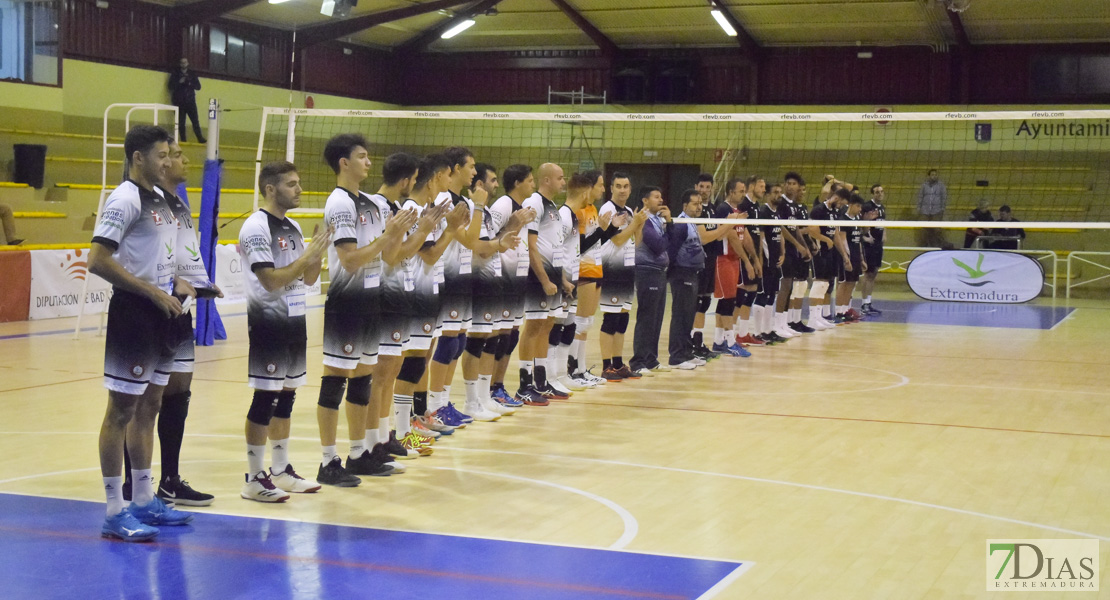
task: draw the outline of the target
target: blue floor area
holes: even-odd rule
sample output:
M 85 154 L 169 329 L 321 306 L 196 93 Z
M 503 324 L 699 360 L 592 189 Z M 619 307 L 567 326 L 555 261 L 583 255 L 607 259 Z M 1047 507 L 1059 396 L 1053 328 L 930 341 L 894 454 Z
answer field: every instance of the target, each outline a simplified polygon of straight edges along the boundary
M 1069 307 L 1040 306 L 1028 304 L 996 304 L 953 302 L 909 301 L 887 301 L 875 300 L 875 306 L 884 312 L 879 317 L 868 317 L 868 321 L 896 323 L 1032 329 L 1050 329 L 1062 321 L 1076 309 Z
M 127 599 L 296 598 L 469 599 L 696 598 L 740 567 L 739 563 L 546 545 L 198 513 L 191 526 L 164 529 L 154 543 L 132 544 L 99 538 L 104 504 L 89 502 L 0 494 L 0 572 L 4 577 L 3 598 Z

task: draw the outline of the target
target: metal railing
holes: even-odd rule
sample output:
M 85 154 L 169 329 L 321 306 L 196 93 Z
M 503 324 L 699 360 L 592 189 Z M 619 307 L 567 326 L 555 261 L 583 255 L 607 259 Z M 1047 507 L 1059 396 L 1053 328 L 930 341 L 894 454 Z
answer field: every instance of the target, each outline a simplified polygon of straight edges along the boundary
M 1105 279 L 1110 278 L 1110 264 L 1105 263 L 1110 262 L 1110 258 L 1103 258 L 1104 262 L 1097 262 L 1093 259 L 1087 257 L 1110 257 L 1110 252 L 1082 251 L 1073 251 L 1068 254 L 1066 261 L 1066 275 L 1067 279 L 1066 290 L 1066 298 L 1071 299 L 1071 289 Z M 1107 273 L 1085 280 L 1073 280 L 1073 263 L 1080 264 L 1087 264 L 1107 272 Z M 1075 268 L 1075 275 L 1076 279 L 1081 277 L 1078 273 L 1078 268 Z

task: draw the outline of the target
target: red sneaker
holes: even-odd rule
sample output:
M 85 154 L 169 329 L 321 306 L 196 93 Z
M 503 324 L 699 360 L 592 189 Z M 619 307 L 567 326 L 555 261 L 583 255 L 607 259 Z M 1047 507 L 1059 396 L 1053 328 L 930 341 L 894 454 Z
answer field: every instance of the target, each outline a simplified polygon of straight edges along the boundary
M 736 338 L 738 342 L 746 346 L 760 346 L 765 345 L 764 341 L 749 334 L 745 336 Z

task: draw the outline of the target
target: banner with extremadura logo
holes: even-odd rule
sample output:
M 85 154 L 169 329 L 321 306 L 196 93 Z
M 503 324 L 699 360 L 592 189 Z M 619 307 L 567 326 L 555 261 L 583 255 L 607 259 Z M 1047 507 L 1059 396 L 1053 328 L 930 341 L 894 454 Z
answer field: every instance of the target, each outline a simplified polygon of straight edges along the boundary
M 925 300 L 992 303 L 1022 303 L 1037 298 L 1044 285 L 1044 270 L 1038 261 L 1025 255 L 1009 252 L 985 250 L 942 250 L 923 253 L 914 259 L 907 269 L 907 281 L 913 292 Z

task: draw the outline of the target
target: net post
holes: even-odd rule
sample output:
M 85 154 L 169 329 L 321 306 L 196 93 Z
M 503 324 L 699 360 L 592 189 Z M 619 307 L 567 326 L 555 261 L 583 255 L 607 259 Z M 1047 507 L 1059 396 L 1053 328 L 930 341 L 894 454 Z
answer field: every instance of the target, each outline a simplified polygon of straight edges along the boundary
M 290 163 L 294 163 L 295 149 L 295 129 L 296 119 L 294 114 L 291 111 L 288 116 L 287 124 L 288 128 L 286 138 L 285 160 Z

